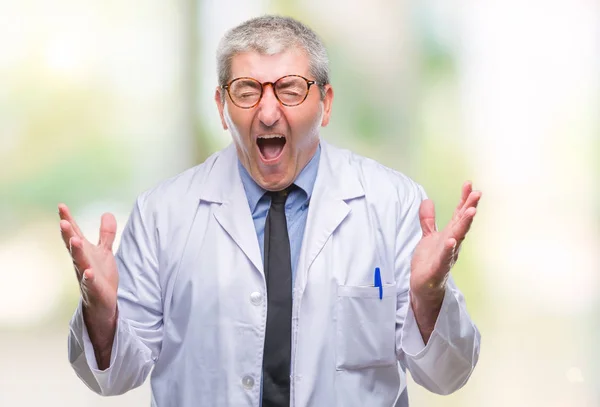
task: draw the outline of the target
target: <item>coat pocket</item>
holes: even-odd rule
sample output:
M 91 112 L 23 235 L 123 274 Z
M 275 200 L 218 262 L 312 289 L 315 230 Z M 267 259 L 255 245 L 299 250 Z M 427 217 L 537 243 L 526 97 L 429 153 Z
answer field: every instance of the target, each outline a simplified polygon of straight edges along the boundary
M 397 289 L 395 284 L 384 284 L 382 298 L 379 297 L 379 288 L 370 286 L 338 286 L 336 310 L 336 370 L 348 370 L 379 366 L 384 366 L 397 363 L 395 340 L 396 312 L 396 295 Z

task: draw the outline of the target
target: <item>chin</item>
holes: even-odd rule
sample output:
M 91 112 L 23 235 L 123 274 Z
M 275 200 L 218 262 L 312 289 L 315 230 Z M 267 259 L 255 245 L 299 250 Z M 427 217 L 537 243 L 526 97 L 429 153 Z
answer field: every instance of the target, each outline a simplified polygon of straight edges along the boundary
M 293 177 L 286 173 L 275 173 L 264 175 L 266 174 L 260 174 L 260 178 L 262 182 L 259 183 L 261 187 L 267 190 L 272 191 L 278 191 L 284 189 L 293 183 Z

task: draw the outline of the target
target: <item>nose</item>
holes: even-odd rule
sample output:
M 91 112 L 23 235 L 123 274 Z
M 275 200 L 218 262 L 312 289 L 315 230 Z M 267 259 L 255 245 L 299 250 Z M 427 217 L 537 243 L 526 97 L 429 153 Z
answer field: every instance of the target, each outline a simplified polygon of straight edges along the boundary
M 267 127 L 271 127 L 275 125 L 280 119 L 282 114 L 281 110 L 281 106 L 274 93 L 272 86 L 265 86 L 262 98 L 258 106 L 258 118 L 263 125 Z

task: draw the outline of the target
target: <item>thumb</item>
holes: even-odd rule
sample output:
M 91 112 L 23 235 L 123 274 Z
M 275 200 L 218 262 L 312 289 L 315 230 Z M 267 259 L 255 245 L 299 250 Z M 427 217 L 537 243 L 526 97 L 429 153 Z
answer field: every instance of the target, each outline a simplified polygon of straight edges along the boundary
M 433 200 L 427 199 L 421 203 L 419 212 L 419 216 L 420 222 L 424 237 L 436 231 L 435 218 L 435 210 Z
M 101 221 L 99 237 L 99 241 L 98 245 L 102 245 L 107 249 L 112 251 L 112 246 L 114 242 L 116 234 L 117 225 L 116 220 L 113 214 L 109 213 L 104 213 L 101 218 Z

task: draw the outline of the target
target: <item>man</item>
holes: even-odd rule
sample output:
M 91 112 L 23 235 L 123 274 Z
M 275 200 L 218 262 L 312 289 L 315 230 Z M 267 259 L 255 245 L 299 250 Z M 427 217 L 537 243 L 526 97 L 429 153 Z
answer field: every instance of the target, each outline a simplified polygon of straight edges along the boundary
M 230 130 L 234 142 L 202 163 L 139 195 L 115 256 L 111 253 L 117 225 L 111 213 L 102 215 L 98 246 L 86 240 L 64 204 L 59 205 L 61 234 L 73 259 L 83 297 L 72 319 L 69 340 L 69 360 L 78 376 L 94 391 L 103 395 L 119 395 L 142 384 L 152 369 L 152 406 L 407 406 L 406 375 L 407 368 L 416 382 L 435 393 L 448 394 L 464 386 L 478 360 L 480 334 L 466 312 L 464 300 L 449 274 L 476 211 L 481 194 L 466 183 L 452 221 L 441 231 L 436 230 L 433 204 L 427 199 L 422 187 L 404 175 L 348 151 L 336 148 L 319 139 L 319 128 L 329 123 L 334 91 L 329 83 L 327 54 L 320 40 L 310 29 L 293 19 L 268 16 L 250 20 L 226 33 L 218 49 L 218 83 L 215 99 L 224 129 Z

